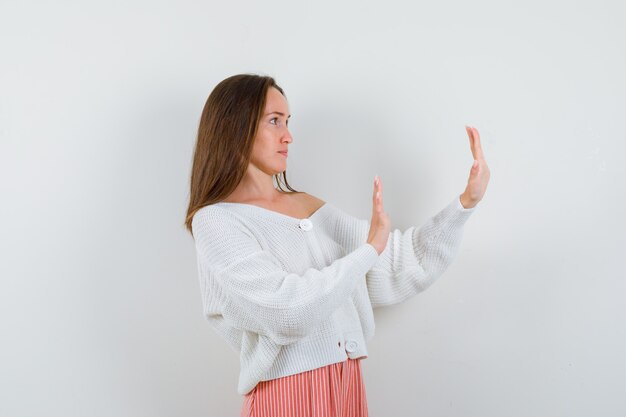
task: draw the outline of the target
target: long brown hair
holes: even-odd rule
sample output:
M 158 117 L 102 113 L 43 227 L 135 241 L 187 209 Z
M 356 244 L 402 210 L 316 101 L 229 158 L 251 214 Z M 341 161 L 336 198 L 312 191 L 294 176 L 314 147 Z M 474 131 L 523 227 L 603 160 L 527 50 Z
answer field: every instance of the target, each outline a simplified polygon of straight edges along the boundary
M 278 89 L 282 95 L 286 97 L 282 88 L 278 86 L 273 77 L 253 74 L 238 74 L 229 77 L 218 83 L 209 96 L 202 111 L 193 158 L 190 186 L 190 198 L 185 223 L 186 229 L 193 235 L 191 224 L 194 214 L 202 207 L 222 200 L 232 193 L 243 178 L 248 167 L 259 123 L 264 111 L 267 93 L 270 86 Z M 298 192 L 287 183 L 286 170 L 272 177 L 281 191 L 288 192 L 281 186 L 281 180 L 290 192 Z

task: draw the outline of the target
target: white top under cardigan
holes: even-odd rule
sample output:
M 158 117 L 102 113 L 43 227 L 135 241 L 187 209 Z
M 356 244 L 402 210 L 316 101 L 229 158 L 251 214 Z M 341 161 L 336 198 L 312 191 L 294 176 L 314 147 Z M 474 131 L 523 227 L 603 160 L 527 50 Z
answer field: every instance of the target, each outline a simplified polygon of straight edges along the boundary
M 257 206 L 243 203 L 220 202 L 201 208 L 193 217 L 192 228 L 196 246 L 199 277 L 204 314 L 213 327 L 240 356 L 239 394 L 247 394 L 260 381 L 291 375 L 353 358 L 367 356 L 366 343 L 374 334 L 373 308 L 398 303 L 426 289 L 451 263 L 458 252 L 464 224 L 476 207 L 465 209 L 457 196 L 447 206 L 418 229 L 414 225 L 403 231 L 396 229 L 391 231 L 385 250 L 379 255 L 373 246 L 367 243 L 370 221 L 353 217 L 327 202 L 308 218 L 300 219 Z

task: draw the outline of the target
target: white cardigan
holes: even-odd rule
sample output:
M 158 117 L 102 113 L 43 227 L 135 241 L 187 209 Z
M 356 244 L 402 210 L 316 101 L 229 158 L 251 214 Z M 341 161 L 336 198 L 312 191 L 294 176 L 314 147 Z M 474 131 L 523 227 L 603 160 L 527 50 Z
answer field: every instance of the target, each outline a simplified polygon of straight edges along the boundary
M 203 207 L 193 217 L 192 226 L 197 252 L 197 261 L 204 314 L 213 327 L 240 356 L 240 370 L 238 392 L 243 395 L 252 390 L 259 381 L 283 377 L 354 358 L 367 356 L 366 343 L 374 334 L 373 308 L 398 303 L 426 289 L 451 263 L 458 252 L 464 224 L 476 207 L 464 209 L 457 195 L 452 202 L 418 229 L 414 225 L 404 231 L 392 230 L 385 250 L 379 255 L 373 246 L 367 243 L 370 221 L 352 217 L 328 201 L 307 219 L 300 219 L 250 204 L 221 202 Z

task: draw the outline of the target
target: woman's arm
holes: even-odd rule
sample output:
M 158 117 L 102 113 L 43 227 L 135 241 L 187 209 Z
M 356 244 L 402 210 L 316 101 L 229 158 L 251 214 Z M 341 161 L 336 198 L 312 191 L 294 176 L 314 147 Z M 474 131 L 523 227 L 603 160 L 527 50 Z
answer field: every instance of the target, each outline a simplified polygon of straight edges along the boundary
M 373 307 L 398 303 L 428 288 L 434 281 L 451 264 L 457 253 L 461 242 L 464 224 L 484 195 L 490 178 L 490 171 L 485 160 L 480 140 L 480 136 L 476 128 L 466 126 L 471 152 L 474 159 L 465 190 L 441 211 L 430 219 L 420 228 L 411 227 L 403 232 L 397 229 L 390 233 L 387 245 L 378 262 L 367 275 L 368 290 Z
M 350 253 L 320 270 L 311 268 L 300 274 L 285 271 L 273 254 L 262 248 L 257 240 L 235 216 L 221 208 L 212 206 L 199 211 L 194 217 L 192 224 L 200 268 L 205 314 L 219 310 L 225 320 L 238 329 L 250 331 L 267 336 L 276 343 L 283 345 L 292 343 L 305 336 L 326 319 L 346 300 L 366 273 L 376 262 L 379 256 L 375 248 L 365 241 Z
M 375 265 L 366 275 L 369 296 L 373 307 L 377 307 L 399 303 L 428 288 L 445 270 L 452 262 L 457 254 L 461 243 L 463 232 L 463 226 L 475 208 L 465 209 L 457 196 L 453 201 L 419 228 L 413 226 L 403 231 L 396 229 L 390 232 L 388 243 Z

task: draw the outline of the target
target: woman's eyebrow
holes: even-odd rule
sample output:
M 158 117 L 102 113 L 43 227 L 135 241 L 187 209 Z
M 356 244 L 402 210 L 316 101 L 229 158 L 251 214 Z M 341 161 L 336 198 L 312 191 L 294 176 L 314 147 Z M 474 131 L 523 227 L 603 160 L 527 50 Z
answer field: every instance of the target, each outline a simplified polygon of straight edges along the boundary
M 285 116 L 285 114 L 281 112 L 275 111 L 269 113 L 267 113 L 266 116 L 272 114 L 278 114 L 282 116 Z M 290 118 L 291 117 L 291 113 L 290 115 L 286 118 Z

